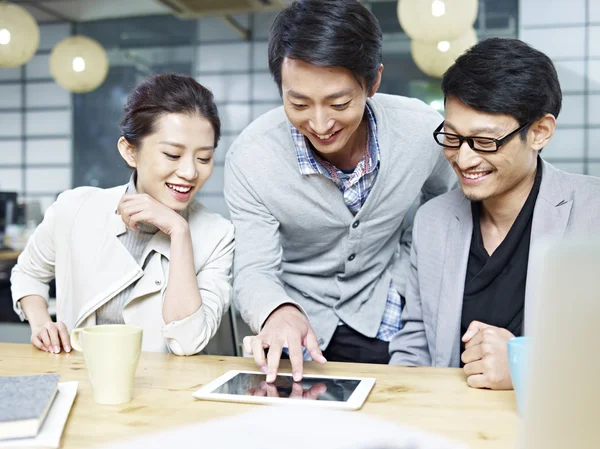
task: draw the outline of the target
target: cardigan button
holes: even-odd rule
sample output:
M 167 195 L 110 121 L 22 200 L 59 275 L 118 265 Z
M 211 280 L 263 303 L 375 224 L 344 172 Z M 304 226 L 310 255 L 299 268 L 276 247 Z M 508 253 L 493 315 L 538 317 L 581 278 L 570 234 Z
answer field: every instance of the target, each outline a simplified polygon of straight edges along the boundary
M 155 283 L 155 285 L 159 286 L 160 284 L 161 286 L 161 281 L 160 280 L 156 280 Z

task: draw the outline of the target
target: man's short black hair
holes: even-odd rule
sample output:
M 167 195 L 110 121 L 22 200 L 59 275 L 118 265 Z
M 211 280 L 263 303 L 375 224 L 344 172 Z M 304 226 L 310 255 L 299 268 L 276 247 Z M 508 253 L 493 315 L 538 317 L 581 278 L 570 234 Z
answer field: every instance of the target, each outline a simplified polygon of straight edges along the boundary
M 479 111 L 495 114 L 507 114 L 512 116 L 522 125 L 533 122 L 548 113 L 557 118 L 561 109 L 562 94 L 556 70 L 549 57 L 518 39 L 496 38 L 489 38 L 478 43 L 457 59 L 444 75 L 442 82 L 442 89 L 446 100 L 450 97 L 455 97 L 463 103 Z M 527 127 L 521 135 L 526 136 Z
M 378 22 L 371 12 L 356 0 L 298 0 L 278 14 L 271 27 L 269 41 L 269 65 L 270 71 L 281 92 L 281 69 L 284 58 L 298 59 L 319 67 L 342 67 L 348 69 L 367 92 L 371 91 L 375 83 L 382 60 L 382 33 Z

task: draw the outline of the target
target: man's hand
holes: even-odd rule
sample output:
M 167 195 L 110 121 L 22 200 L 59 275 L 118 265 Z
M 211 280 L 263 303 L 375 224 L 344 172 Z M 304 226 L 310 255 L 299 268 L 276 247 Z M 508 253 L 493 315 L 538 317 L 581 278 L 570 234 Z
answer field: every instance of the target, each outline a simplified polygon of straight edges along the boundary
M 507 347 L 507 341 L 515 336 L 505 329 L 485 324 L 477 321 L 472 321 L 461 340 L 466 343 L 465 350 L 461 356 L 461 360 L 464 364 L 464 371 L 467 376 L 467 382 L 470 387 L 477 388 L 487 388 L 497 390 L 507 390 L 513 388 L 509 369 Z
M 283 347 L 288 349 L 294 380 L 301 381 L 303 374 L 303 359 L 302 346 L 306 347 L 313 360 L 323 364 L 326 360 L 319 347 L 316 336 L 307 319 L 298 308 L 290 304 L 285 304 L 274 310 L 266 321 L 261 332 L 256 336 L 245 337 L 243 341 L 245 351 L 253 355 L 256 364 L 267 376 L 267 382 L 274 382 L 276 377 Z M 267 357 L 265 360 L 264 351 L 268 347 Z

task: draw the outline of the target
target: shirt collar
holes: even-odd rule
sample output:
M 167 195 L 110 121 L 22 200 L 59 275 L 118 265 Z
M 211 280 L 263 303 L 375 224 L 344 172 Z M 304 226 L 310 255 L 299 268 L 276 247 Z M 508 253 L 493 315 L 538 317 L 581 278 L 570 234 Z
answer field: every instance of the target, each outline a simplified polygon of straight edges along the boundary
M 158 232 L 158 228 L 150 223 L 144 222 L 138 222 L 137 227 L 138 231 L 144 233 L 156 234 Z M 137 194 L 136 184 L 137 178 L 137 171 L 134 171 L 131 176 L 126 188 L 126 194 Z M 127 232 L 136 232 L 128 228 L 127 228 Z

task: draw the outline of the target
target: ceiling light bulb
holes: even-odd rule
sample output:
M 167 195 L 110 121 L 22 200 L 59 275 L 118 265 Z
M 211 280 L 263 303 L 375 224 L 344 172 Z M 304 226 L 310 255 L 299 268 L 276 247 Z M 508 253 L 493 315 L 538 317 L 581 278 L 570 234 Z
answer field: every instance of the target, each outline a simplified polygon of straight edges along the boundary
M 437 46 L 439 51 L 443 52 L 443 53 L 447 52 L 450 48 L 450 42 L 446 41 L 440 41 Z
M 10 43 L 11 39 L 11 33 L 6 29 L 0 29 L 0 45 L 6 45 Z
M 78 56 L 73 59 L 72 63 L 72 67 L 75 72 L 82 72 L 84 71 L 86 67 L 85 60 L 81 57 Z
M 440 17 L 444 15 L 445 15 L 446 11 L 445 4 L 442 0 L 434 0 L 431 7 L 432 15 L 436 17 Z

